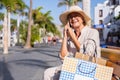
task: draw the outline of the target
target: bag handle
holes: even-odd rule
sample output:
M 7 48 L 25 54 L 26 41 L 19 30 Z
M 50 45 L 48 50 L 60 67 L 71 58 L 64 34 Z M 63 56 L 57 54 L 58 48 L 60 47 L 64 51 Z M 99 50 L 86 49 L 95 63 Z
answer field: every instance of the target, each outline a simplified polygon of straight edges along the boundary
M 94 39 L 88 38 L 87 40 L 89 40 L 93 41 L 95 45 L 95 50 L 94 55 L 89 57 L 89 61 L 92 61 L 93 57 L 94 59 L 96 64 L 97 60 L 97 57 L 96 59 L 97 55 L 97 47 L 96 43 Z M 83 44 L 83 54 L 87 54 L 85 53 L 86 51 L 87 46 L 85 47 L 85 44 Z M 88 46 L 88 43 L 89 41 L 87 43 Z
M 97 57 L 97 47 L 96 43 L 94 39 L 89 38 L 86 40 L 90 40 L 94 42 L 95 46 L 95 50 L 94 57 Z M 84 52 L 86 52 L 86 48 L 84 43 L 83 46 L 83 54 L 87 54 Z M 88 46 L 88 41 L 87 44 Z
M 82 64 L 84 65 L 84 64 L 87 64 L 87 62 L 82 62 L 78 65 L 78 69 L 81 73 L 84 73 L 84 74 L 89 74 L 96 70 L 96 66 L 94 68 L 92 67 L 91 68 L 93 68 L 92 70 L 89 70 L 89 71 L 87 70 L 87 71 L 82 71 L 82 68 L 81 68 Z M 86 69 L 88 69 L 86 68 Z M 90 66 L 89 67 L 90 67 Z

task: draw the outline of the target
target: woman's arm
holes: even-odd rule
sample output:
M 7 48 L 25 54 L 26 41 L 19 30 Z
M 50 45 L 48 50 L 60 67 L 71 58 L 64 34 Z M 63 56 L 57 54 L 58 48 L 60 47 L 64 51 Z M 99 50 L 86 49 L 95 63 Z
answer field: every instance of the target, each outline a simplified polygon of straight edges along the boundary
M 101 50 L 100 50 L 100 40 L 99 40 L 99 34 L 97 30 L 94 29 L 91 30 L 89 34 L 89 38 L 86 41 L 84 45 L 85 45 L 85 48 L 87 48 L 85 49 L 86 50 L 85 53 L 89 54 L 90 56 L 94 56 L 96 54 L 96 57 L 100 57 L 102 55 L 100 53 Z M 96 54 L 97 53 L 97 54 Z
M 75 46 L 78 52 L 80 49 L 80 43 L 77 38 L 75 34 L 71 28 L 68 28 L 68 32 L 71 39 Z
M 64 58 L 67 54 L 68 53 L 67 44 L 67 38 L 64 37 L 62 43 L 60 53 L 60 58 L 63 59 L 64 59 Z
M 60 58 L 63 59 L 65 59 L 63 58 L 67 55 L 68 51 L 67 45 L 68 33 L 68 24 L 66 24 L 63 32 L 63 38 L 61 47 L 60 54 Z

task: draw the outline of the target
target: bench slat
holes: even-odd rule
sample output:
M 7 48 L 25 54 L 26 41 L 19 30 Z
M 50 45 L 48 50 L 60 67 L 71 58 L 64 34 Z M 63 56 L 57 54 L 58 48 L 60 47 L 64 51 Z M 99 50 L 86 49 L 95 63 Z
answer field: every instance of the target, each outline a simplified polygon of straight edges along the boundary
M 101 51 L 101 56 L 115 63 L 119 63 L 120 61 L 120 50 L 110 49 L 106 48 L 102 48 Z

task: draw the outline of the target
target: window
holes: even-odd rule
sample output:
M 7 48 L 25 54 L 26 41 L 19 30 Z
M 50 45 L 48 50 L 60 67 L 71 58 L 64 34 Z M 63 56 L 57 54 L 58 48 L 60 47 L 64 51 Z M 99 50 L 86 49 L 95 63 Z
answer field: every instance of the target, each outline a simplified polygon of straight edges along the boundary
M 116 0 L 112 0 L 112 4 L 115 5 L 116 4 Z
M 99 10 L 99 17 L 102 17 L 103 15 L 103 10 Z

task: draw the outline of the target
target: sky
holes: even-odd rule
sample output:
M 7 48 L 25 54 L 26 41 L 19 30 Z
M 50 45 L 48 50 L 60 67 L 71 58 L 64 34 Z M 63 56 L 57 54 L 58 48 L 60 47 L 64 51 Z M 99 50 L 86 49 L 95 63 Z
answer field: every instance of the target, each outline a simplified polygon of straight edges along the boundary
M 59 20 L 59 15 L 66 10 L 66 6 L 57 7 L 59 6 L 57 6 L 60 1 L 61 0 L 33 0 L 33 9 L 35 9 L 39 7 L 40 6 L 44 7 L 43 8 L 41 11 L 44 13 L 48 11 L 51 11 L 51 14 L 49 14 L 53 17 L 54 21 L 52 21 L 56 24 L 61 24 L 61 22 Z M 102 3 L 106 0 L 91 0 L 91 17 L 93 20 L 94 16 L 94 8 L 98 3 Z M 31 0 L 23 0 L 29 7 L 29 1 Z M 81 4 L 78 5 L 81 7 Z

